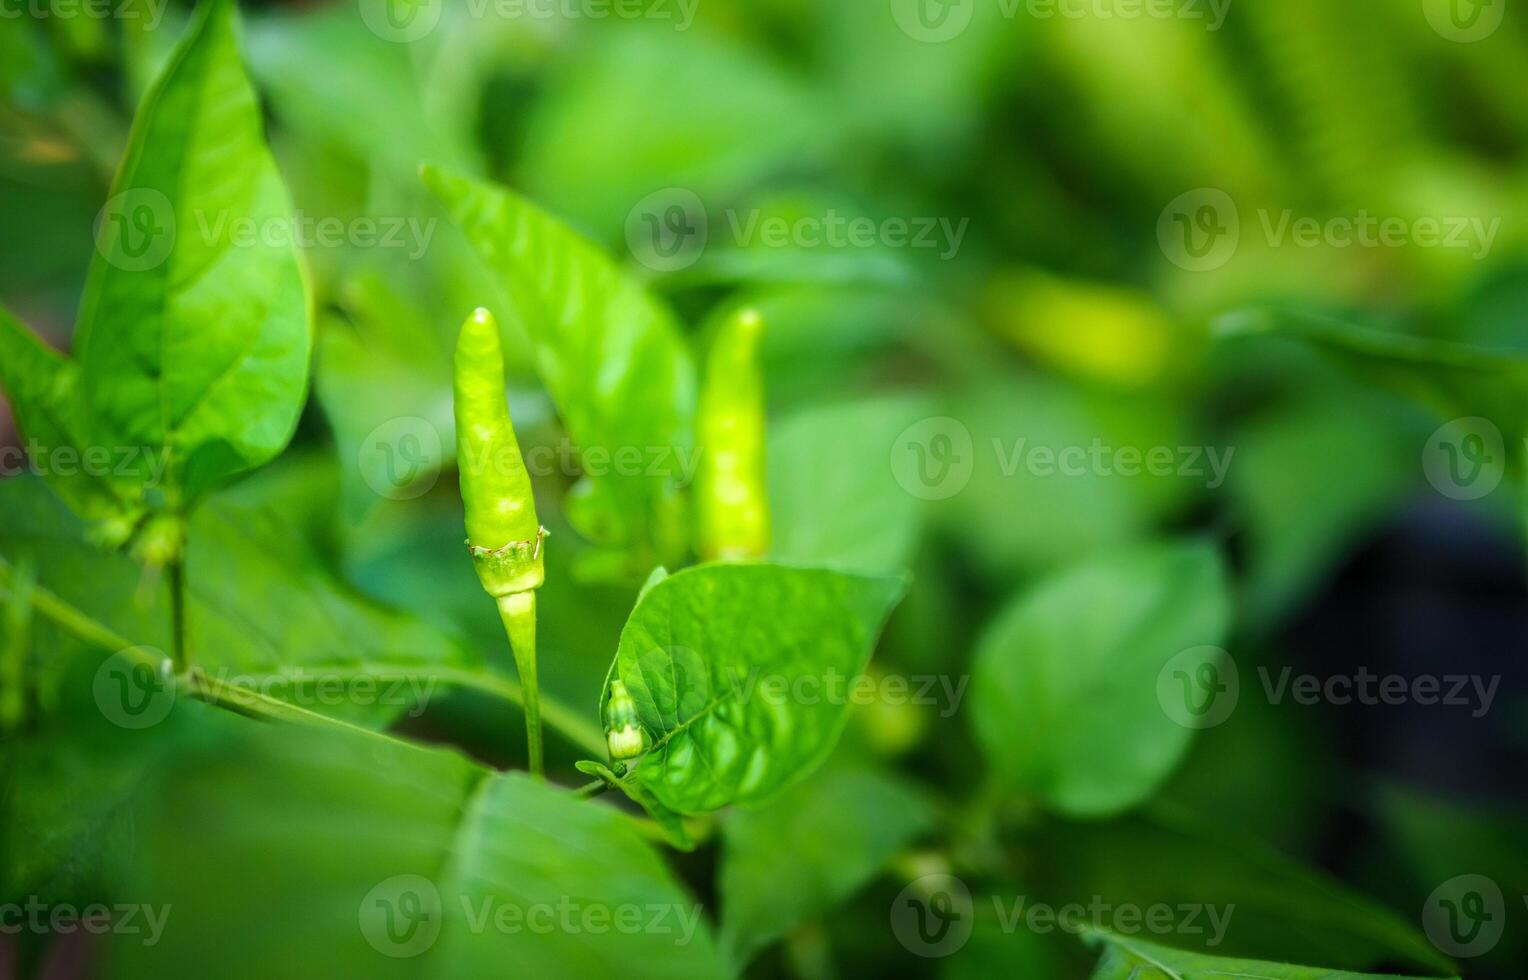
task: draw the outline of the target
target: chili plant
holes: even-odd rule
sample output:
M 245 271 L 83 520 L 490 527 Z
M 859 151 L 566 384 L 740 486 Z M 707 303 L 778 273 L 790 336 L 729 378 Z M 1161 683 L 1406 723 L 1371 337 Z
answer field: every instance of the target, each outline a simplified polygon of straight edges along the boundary
M 1480 167 L 1528 148 L 1522 116 L 1499 90 L 1522 46 L 1510 32 L 1481 59 L 1431 52 L 1403 15 L 1357 0 L 1354 15 L 1291 0 L 1228 17 L 1226 43 L 1160 19 L 1022 18 L 970 4 L 679 3 L 672 37 L 646 22 L 539 34 L 503 11 L 391 0 L 239 13 L 234 0 L 207 0 L 132 23 L 0 18 L 1 81 L 21 152 L 0 159 L 0 208 L 14 203 L 8 173 L 60 162 L 110 171 L 72 331 L 57 329 L 36 301 L 0 310 L 0 383 L 36 471 L 0 483 L 0 975 L 207 976 L 829 976 L 868 973 L 1122 980 L 1458 976 L 1457 961 L 1514 962 L 1516 823 L 1489 810 L 1445 805 L 1336 758 L 1349 746 L 1288 715 L 1270 668 L 1345 595 L 1337 561 L 1409 498 L 1418 442 L 1424 478 L 1459 503 L 1482 476 L 1520 484 L 1528 361 L 1469 316 L 1407 335 L 1352 309 L 1443 306 L 1492 287 L 1435 253 L 1269 257 L 1220 204 L 1266 216 L 1273 200 L 1366 202 L 1398 212 L 1470 196 L 1418 123 L 1433 106 L 1396 88 L 1413 60 L 1482 103 L 1459 132 L 1500 127 Z M 100 94 L 110 79 L 141 99 L 129 121 Z M 1371 176 L 1399 153 L 1411 166 L 1376 190 Z M 25 254 L 8 223 L 3 265 Z M 916 242 L 944 234 L 937 263 Z

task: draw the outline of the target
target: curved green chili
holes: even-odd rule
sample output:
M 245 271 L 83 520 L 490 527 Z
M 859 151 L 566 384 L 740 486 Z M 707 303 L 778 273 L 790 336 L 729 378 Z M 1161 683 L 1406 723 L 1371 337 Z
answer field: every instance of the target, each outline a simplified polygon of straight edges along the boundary
M 483 588 L 496 599 L 523 688 L 531 772 L 539 776 L 544 772 L 536 663 L 536 589 L 544 580 L 542 546 L 546 533 L 537 518 L 530 478 L 514 432 L 507 405 L 499 326 L 490 312 L 479 308 L 467 319 L 459 336 L 455 357 L 454 394 L 460 486 L 464 504 L 468 547 Z
M 758 360 L 764 322 L 758 311 L 745 308 L 722 322 L 707 356 L 705 377 L 699 401 L 698 438 L 701 456 L 697 479 L 697 549 L 708 560 L 762 557 L 769 548 L 770 524 L 766 479 L 766 422 L 763 373 Z

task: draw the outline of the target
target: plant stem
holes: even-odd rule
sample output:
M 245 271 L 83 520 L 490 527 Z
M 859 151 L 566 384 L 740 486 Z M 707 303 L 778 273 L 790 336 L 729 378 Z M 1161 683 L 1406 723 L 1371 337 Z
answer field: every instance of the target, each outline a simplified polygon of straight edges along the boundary
M 601 779 L 597 779 L 578 788 L 574 791 L 575 795 L 581 798 L 591 798 L 600 795 L 609 789 L 611 785 L 607 780 Z
M 168 581 L 170 594 L 172 649 L 172 662 L 177 673 L 185 672 L 190 665 L 186 640 L 185 617 L 185 560 L 183 554 L 176 557 L 168 566 Z
M 373 663 L 338 669 L 324 669 L 321 676 L 325 678 L 353 679 L 361 676 L 382 682 L 436 683 L 474 691 L 506 701 L 524 710 L 525 694 L 521 685 L 511 678 L 497 673 L 477 672 L 461 668 Z M 583 716 L 561 702 L 544 695 L 538 699 L 544 725 L 560 734 L 570 744 L 596 757 L 606 752 L 603 734 Z M 270 682 L 283 682 L 298 685 L 319 682 L 320 676 L 279 672 L 251 675 L 243 678 L 257 687 Z
M 387 681 L 433 681 L 486 694 L 525 708 L 527 697 L 521 686 L 508 677 L 448 667 L 420 667 L 389 665 L 365 665 L 325 673 L 324 677 L 369 677 Z M 162 662 L 132 641 L 120 635 L 40 585 L 31 588 L 31 605 L 39 614 L 89 645 L 122 655 L 158 670 Z M 370 732 L 297 707 L 279 699 L 257 694 L 240 684 L 237 691 L 201 672 L 193 671 L 183 679 L 193 697 L 240 714 L 320 724 Z M 543 709 L 546 721 L 573 746 L 596 755 L 604 752 L 604 736 L 581 715 L 556 700 L 538 698 L 538 717 Z M 240 677 L 257 688 L 267 680 L 287 679 L 296 685 L 317 678 L 286 677 L 278 672 L 264 675 L 249 675 Z M 12 595 L 10 565 L 0 557 L 0 599 Z
M 528 743 L 530 772 L 538 779 L 544 779 L 544 768 L 539 696 L 536 666 L 536 599 L 534 590 L 503 595 L 498 601 L 499 608 L 519 674 L 522 691 Z

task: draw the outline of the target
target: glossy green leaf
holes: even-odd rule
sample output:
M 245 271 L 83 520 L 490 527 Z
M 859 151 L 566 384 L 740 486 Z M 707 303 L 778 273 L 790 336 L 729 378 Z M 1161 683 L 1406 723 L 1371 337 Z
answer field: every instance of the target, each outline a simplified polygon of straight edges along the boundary
M 94 443 L 111 447 L 139 447 L 168 464 L 160 489 L 170 507 L 181 507 L 225 478 L 268 461 L 287 445 L 305 399 L 311 338 L 309 301 L 294 242 L 291 209 L 281 179 L 264 141 L 260 108 L 238 57 L 232 0 L 208 0 L 141 107 L 124 161 L 104 210 L 75 338 Z M 145 483 L 159 483 L 149 463 L 139 462 L 134 474 Z
M 712 564 L 682 570 L 656 583 L 644 593 L 623 632 L 612 671 L 630 691 L 653 748 L 633 762 L 635 778 L 663 804 L 680 813 L 700 813 L 729 805 L 762 803 L 816 767 L 833 746 L 845 722 L 849 687 L 863 672 L 882 624 L 905 587 L 902 580 L 768 564 Z
M 1153 545 L 1100 556 L 1055 575 L 1017 597 L 983 636 L 977 651 L 971 687 L 973 722 L 978 741 L 996 771 L 1011 787 L 1035 795 L 1058 812 L 1088 817 L 1123 810 L 1145 798 L 1172 770 L 1189 746 L 1194 731 L 1174 720 L 1159 700 L 1159 676 L 1174 657 L 1192 648 L 1223 645 L 1230 624 L 1230 601 L 1226 572 L 1213 545 L 1189 542 Z
M 1091 980 L 1216 980 L 1233 977 L 1249 980 L 1385 980 L 1380 976 L 1320 968 L 1224 958 L 1174 949 L 1130 937 L 1098 932 L 1090 936 L 1103 949 L 1103 956 Z
M 373 737 L 264 728 L 217 718 L 229 735 L 200 758 L 180 761 L 178 771 L 138 814 L 139 857 L 131 892 L 138 901 L 169 906 L 172 918 L 158 944 L 116 942 L 108 975 L 123 978 L 213 973 L 223 977 L 483 977 L 511 967 L 531 977 L 719 977 L 726 974 L 712 944 L 700 905 L 675 881 L 651 846 L 613 809 L 519 774 L 488 771 L 449 751 L 425 750 Z
M 582 456 L 586 477 L 568 500 L 568 514 L 577 529 L 596 543 L 635 555 L 630 565 L 638 576 L 682 551 L 684 526 L 678 487 L 687 481 L 692 454 L 696 392 L 696 366 L 672 314 L 590 242 L 514 192 L 433 168 L 424 168 L 424 180 L 447 207 L 491 268 L 501 277 L 514 306 L 513 313 L 532 339 L 541 376 Z
M 723 823 L 723 850 L 719 879 L 722 914 L 721 938 L 736 962 L 747 962 L 756 952 L 802 922 L 830 911 L 862 887 L 899 851 L 930 826 L 933 812 L 927 800 L 912 786 L 872 767 L 830 764 L 765 808 L 731 812 Z

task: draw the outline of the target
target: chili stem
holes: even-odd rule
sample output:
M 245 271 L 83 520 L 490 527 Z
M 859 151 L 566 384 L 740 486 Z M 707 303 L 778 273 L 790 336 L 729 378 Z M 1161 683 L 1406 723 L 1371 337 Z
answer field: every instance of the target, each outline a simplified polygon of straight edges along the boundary
M 498 599 L 498 605 L 518 670 L 522 692 L 529 753 L 529 770 L 537 779 L 544 779 L 543 749 L 536 661 L 536 600 L 534 590 L 509 594 Z
M 170 595 L 172 645 L 172 661 L 177 673 L 185 672 L 190 665 L 188 657 L 185 622 L 185 604 L 186 593 L 185 560 L 183 554 L 174 559 L 168 566 L 168 580 Z

